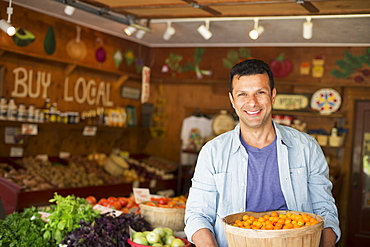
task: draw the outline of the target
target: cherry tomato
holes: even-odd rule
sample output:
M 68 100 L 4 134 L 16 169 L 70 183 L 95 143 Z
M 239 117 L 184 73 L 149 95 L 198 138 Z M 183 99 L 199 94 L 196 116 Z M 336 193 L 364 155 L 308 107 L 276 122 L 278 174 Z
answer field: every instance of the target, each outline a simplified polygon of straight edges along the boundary
M 97 202 L 96 198 L 93 196 L 90 196 L 86 197 L 86 200 L 92 205 L 96 204 Z

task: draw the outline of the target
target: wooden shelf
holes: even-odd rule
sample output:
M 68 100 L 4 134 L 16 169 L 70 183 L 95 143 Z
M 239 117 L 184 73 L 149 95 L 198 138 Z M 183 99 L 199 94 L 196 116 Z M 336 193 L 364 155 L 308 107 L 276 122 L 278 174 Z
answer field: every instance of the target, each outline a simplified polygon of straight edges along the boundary
M 273 114 L 278 115 L 292 115 L 297 116 L 314 117 L 322 117 L 337 118 L 341 118 L 345 117 L 345 114 L 340 112 L 338 113 L 334 113 L 329 115 L 325 115 L 321 114 L 318 112 L 300 111 L 289 111 L 277 110 L 273 110 Z
M 99 129 L 97 130 L 106 131 L 112 131 L 141 130 L 147 129 L 148 128 L 135 126 L 136 127 L 118 127 L 108 126 L 89 124 L 73 124 L 53 123 L 48 123 L 28 122 L 11 121 L 5 120 L 0 120 L 0 126 L 19 127 L 23 124 L 36 124 L 40 129 L 47 128 L 67 129 L 70 130 L 81 130 L 81 131 L 87 126 L 95 126 Z

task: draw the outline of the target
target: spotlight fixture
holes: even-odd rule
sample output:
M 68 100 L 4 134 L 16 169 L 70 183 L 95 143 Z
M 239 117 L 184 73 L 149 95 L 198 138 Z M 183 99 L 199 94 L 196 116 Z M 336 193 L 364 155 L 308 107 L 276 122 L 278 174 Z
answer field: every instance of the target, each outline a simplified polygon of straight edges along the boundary
M 163 33 L 163 38 L 164 40 L 168 40 L 174 35 L 175 31 L 175 30 L 171 25 L 171 21 L 168 21 L 167 24 L 167 28 L 164 34 Z
M 2 19 L 0 21 L 0 28 L 10 36 L 13 36 L 16 32 L 15 28 L 9 23 L 6 20 Z
M 201 34 L 203 38 L 207 40 L 211 38 L 212 37 L 212 33 L 209 29 L 210 22 L 209 20 L 205 20 L 205 26 L 204 24 L 198 27 L 197 31 Z
M 13 8 L 11 7 L 12 1 L 13 0 L 9 0 L 9 6 L 7 8 L 8 20 L 2 19 L 0 21 L 0 29 L 7 33 L 9 36 L 13 36 L 16 32 L 16 30 L 11 24 L 11 16 L 13 13 Z
M 75 7 L 68 5 L 67 5 L 64 10 L 64 13 L 69 16 L 72 16 L 75 10 Z
M 142 39 L 146 33 L 146 31 L 142 30 L 138 30 L 136 33 L 135 37 L 138 39 Z
M 127 26 L 124 30 L 124 32 L 127 34 L 125 35 L 131 36 L 137 29 L 136 28 L 131 26 Z
M 249 37 L 254 40 L 258 39 L 258 38 L 264 31 L 264 30 L 263 26 L 259 26 L 258 23 L 258 18 L 255 18 L 254 21 L 254 29 L 252 29 L 249 33 Z
M 312 18 L 308 17 L 306 18 L 306 22 L 303 23 L 303 38 L 306 39 L 310 39 L 312 38 L 312 34 L 313 22 L 312 24 L 311 19 Z

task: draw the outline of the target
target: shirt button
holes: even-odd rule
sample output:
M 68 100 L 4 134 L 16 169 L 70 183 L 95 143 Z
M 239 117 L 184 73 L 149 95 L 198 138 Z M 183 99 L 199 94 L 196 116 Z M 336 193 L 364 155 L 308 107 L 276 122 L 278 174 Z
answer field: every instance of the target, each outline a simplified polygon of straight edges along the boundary
M 242 158 L 242 161 L 245 162 L 245 158 Z
M 240 208 L 240 212 L 243 212 L 245 210 L 242 208 Z
M 241 183 L 242 188 L 245 184 L 246 183 Z

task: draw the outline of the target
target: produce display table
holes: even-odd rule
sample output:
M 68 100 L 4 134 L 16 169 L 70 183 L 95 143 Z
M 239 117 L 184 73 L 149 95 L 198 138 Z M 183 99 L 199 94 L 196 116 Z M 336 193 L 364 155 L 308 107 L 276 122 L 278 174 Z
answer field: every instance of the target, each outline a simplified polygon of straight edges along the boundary
M 40 191 L 22 191 L 22 187 L 16 184 L 10 182 L 5 179 L 0 177 L 0 198 L 4 205 L 7 215 L 15 211 L 21 211 L 25 208 L 32 206 L 41 206 L 50 205 L 49 200 L 53 198 L 55 192 L 63 196 L 72 195 L 85 198 L 90 195 L 100 198 L 111 196 L 129 196 L 132 192 L 133 184 L 129 183 L 124 183 L 112 185 L 92 186 L 88 187 L 72 188 L 55 189 Z M 137 184 L 135 184 L 142 188 L 149 188 L 152 194 L 158 191 L 167 189 L 176 188 L 177 183 L 177 179 L 173 179 L 169 180 L 158 180 L 155 187 L 150 189 L 150 180 Z

